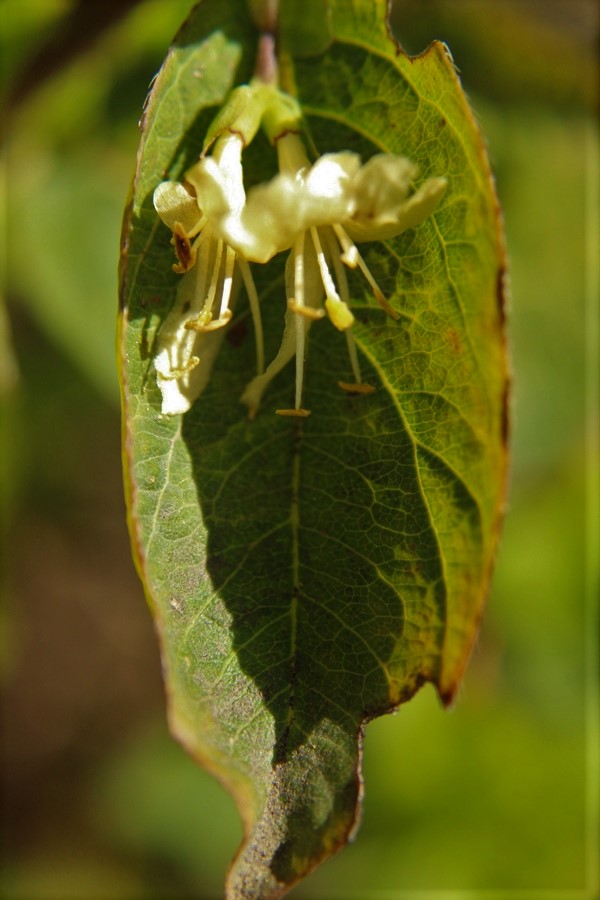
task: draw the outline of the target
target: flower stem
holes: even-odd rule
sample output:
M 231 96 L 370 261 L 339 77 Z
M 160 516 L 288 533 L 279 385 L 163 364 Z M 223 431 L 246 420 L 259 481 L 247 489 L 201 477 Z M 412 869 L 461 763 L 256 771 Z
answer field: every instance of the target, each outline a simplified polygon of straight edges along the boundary
M 256 62 L 254 75 L 257 80 L 268 85 L 276 86 L 278 82 L 278 68 L 275 50 L 275 38 L 273 34 L 269 32 L 262 32 L 259 37 Z
M 249 13 L 258 29 L 262 32 L 267 32 L 274 34 L 277 27 L 279 4 L 279 0 L 248 0 Z

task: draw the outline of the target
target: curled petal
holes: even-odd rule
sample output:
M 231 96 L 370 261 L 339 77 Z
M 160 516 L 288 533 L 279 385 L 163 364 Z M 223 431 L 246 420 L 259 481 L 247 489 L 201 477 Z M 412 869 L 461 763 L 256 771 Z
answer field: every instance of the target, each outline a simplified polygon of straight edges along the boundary
M 345 229 L 354 241 L 371 241 L 388 239 L 419 225 L 435 211 L 447 187 L 447 180 L 443 178 L 433 178 L 428 180 L 413 194 L 394 209 L 390 208 L 383 210 L 376 216 L 369 218 L 362 215 L 360 208 L 354 216 L 343 223 Z
M 191 237 L 196 233 L 202 217 L 197 201 L 186 189 L 183 185 L 177 182 L 166 181 L 158 185 L 154 192 L 153 199 L 154 206 L 162 222 L 174 232 L 177 222 L 187 237 Z
M 369 159 L 360 169 L 353 179 L 352 184 L 357 206 L 357 215 L 362 219 L 376 219 L 382 216 L 390 217 L 407 198 L 411 186 L 418 174 L 418 167 L 407 158 L 390 154 L 377 154 Z
M 202 160 L 186 173 L 186 180 L 193 186 L 202 205 L 202 209 L 209 220 L 216 221 L 231 213 L 230 186 L 214 159 L 210 157 Z
M 162 397 L 161 412 L 165 415 L 176 415 L 186 413 L 191 405 L 189 386 L 190 375 L 198 364 L 198 356 L 191 357 L 186 370 L 176 372 L 172 369 L 169 358 L 168 348 L 163 348 L 156 356 L 154 364 L 157 375 L 157 381 Z

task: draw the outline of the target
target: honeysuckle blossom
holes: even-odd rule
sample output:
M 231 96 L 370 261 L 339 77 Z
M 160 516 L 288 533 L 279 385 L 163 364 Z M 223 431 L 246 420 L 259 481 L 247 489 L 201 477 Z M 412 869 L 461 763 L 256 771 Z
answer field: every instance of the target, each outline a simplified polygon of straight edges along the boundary
M 246 287 L 255 324 L 258 372 L 263 370 L 263 341 L 258 299 L 247 261 L 223 237 L 215 223 L 224 217 L 240 214 L 245 202 L 241 157 L 244 144 L 243 137 L 237 133 L 227 133 L 218 139 L 212 156 L 203 158 L 186 173 L 184 184 L 170 181 L 159 184 L 154 193 L 154 206 L 161 219 L 173 232 L 173 242 L 178 261 L 172 268 L 184 276 L 179 286 L 174 307 L 161 327 L 154 364 L 162 397 L 162 413 L 173 414 L 186 412 L 205 385 L 223 335 L 216 333 L 231 320 L 235 268 L 239 270 Z
M 277 142 L 280 172 L 271 182 L 252 188 L 243 207 L 220 217 L 218 228 L 226 240 L 249 259 L 264 262 L 281 250 L 290 248 L 292 252 L 286 273 L 287 310 L 283 338 L 278 354 L 268 367 L 248 384 L 242 396 L 252 416 L 257 411 L 264 390 L 271 380 L 292 357 L 296 355 L 296 384 L 295 409 L 277 411 L 291 415 L 307 415 L 301 404 L 305 340 L 311 322 L 326 315 L 337 329 L 345 332 L 355 384 L 342 384 L 345 389 L 361 393 L 370 392 L 371 388 L 362 382 L 358 358 L 351 330 L 354 318 L 349 305 L 349 289 L 345 267 L 360 269 L 381 306 L 393 317 L 397 315 L 385 298 L 358 250 L 355 242 L 388 239 L 420 224 L 435 210 L 446 188 L 445 178 L 430 178 L 410 195 L 418 168 L 406 158 L 389 154 L 378 154 L 362 165 L 358 154 L 345 152 L 323 155 L 311 166 L 299 135 L 287 132 Z
M 348 151 L 326 154 L 310 165 L 301 136 L 301 114 L 296 101 L 273 85 L 255 81 L 234 90 L 209 130 L 202 159 L 186 172 L 184 183 L 164 182 L 154 192 L 154 205 L 162 221 L 171 229 L 177 260 L 173 270 L 183 275 L 174 308 L 161 327 L 155 364 L 164 414 L 185 413 L 206 383 L 223 334 L 222 329 L 231 319 L 235 272 L 240 273 L 246 287 L 255 328 L 258 373 L 245 388 L 241 398 L 253 416 L 270 381 L 295 355 L 296 361 L 295 408 L 276 412 L 287 415 L 308 415 L 301 405 L 306 334 L 312 322 L 325 317 L 345 333 L 354 383 L 339 383 L 348 392 L 369 393 L 373 388 L 363 383 L 353 334 L 347 268 L 361 270 L 383 310 L 397 318 L 357 248 L 356 242 L 388 239 L 420 224 L 434 211 L 446 187 L 445 178 L 430 178 L 413 191 L 418 168 L 404 157 L 379 153 L 363 165 L 358 154 Z M 287 306 L 283 338 L 278 353 L 264 372 L 264 351 L 259 302 L 248 262 L 264 263 L 283 250 L 291 250 L 286 269 Z M 277 150 L 279 173 L 270 182 L 252 187 L 246 198 L 242 168 L 242 151 L 261 125 Z M 205 153 L 215 143 L 211 157 Z

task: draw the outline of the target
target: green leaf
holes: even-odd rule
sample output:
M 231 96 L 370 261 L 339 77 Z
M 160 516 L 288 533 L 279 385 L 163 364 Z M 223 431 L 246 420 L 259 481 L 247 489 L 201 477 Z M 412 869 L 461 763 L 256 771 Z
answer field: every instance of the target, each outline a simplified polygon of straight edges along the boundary
M 360 800 L 360 746 L 365 722 L 407 701 L 426 680 L 435 684 L 444 703 L 451 700 L 468 659 L 484 604 L 499 531 L 506 469 L 506 366 L 502 306 L 503 248 L 497 206 L 484 148 L 444 44 L 436 43 L 414 60 L 399 52 L 386 29 L 384 2 L 329 2 L 330 45 L 318 58 L 286 55 L 281 61 L 285 89 L 298 94 L 317 153 L 353 148 L 365 159 L 379 150 L 405 155 L 419 165 L 421 177 L 445 176 L 450 184 L 440 208 L 420 226 L 384 243 L 364 245 L 364 257 L 400 318 L 386 317 L 359 276 L 351 279 L 356 341 L 366 381 L 377 387 L 374 395 L 353 397 L 338 389 L 337 381 L 351 379 L 345 339 L 325 321 L 310 329 L 304 396 L 313 413 L 307 420 L 276 417 L 274 409 L 291 405 L 294 388 L 291 366 L 277 375 L 255 420 L 248 422 L 238 398 L 254 373 L 254 341 L 245 299 L 241 298 L 206 390 L 185 417 L 162 416 L 152 365 L 154 340 L 178 288 L 169 236 L 152 208 L 152 191 L 163 178 L 179 178 L 200 152 L 205 132 L 229 89 L 251 78 L 257 38 L 242 0 L 207 0 L 195 10 L 169 52 L 147 104 L 133 193 L 124 228 L 121 338 L 125 463 L 130 526 L 135 557 L 160 636 L 172 731 L 195 758 L 222 780 L 237 800 L 246 835 L 228 876 L 229 898 L 277 897 L 346 842 L 358 823 Z M 282 257 L 253 268 L 264 316 L 267 359 L 273 358 L 280 341 L 285 307 Z M 274 174 L 275 153 L 259 136 L 244 155 L 248 186 Z

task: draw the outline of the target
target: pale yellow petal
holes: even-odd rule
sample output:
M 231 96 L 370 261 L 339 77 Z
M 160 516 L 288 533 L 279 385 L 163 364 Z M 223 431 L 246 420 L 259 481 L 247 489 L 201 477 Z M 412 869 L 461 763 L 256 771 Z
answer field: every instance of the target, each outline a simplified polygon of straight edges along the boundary
M 279 175 L 267 183 L 258 185 L 250 190 L 245 207 L 239 216 L 232 215 L 221 221 L 221 232 L 224 239 L 249 260 L 262 263 L 266 262 L 279 252 L 290 248 L 298 233 L 303 230 L 301 214 L 297 200 L 297 187 L 293 178 L 285 175 Z
M 323 201 L 328 204 L 326 215 L 339 222 L 339 217 L 335 218 L 338 204 L 343 216 L 350 199 L 352 180 L 360 169 L 360 158 L 357 154 L 349 151 L 339 153 L 322 155 L 315 163 L 306 175 L 305 188 L 307 195 L 315 202 Z
M 354 241 L 366 241 L 385 240 L 395 236 L 409 229 L 417 227 L 434 212 L 447 188 L 447 180 L 443 178 L 432 178 L 427 181 L 410 197 L 405 201 L 392 213 L 381 215 L 377 219 L 365 220 L 357 217 L 350 219 L 343 223 L 343 227 Z
M 375 220 L 381 217 L 391 217 L 407 197 L 411 186 L 418 174 L 418 167 L 407 158 L 391 154 L 377 154 L 369 159 L 354 176 L 352 183 L 356 205 L 355 218 L 361 220 Z
M 342 221 L 350 216 L 354 208 L 351 187 L 351 177 L 361 163 L 357 154 L 347 152 L 322 156 L 305 175 L 303 171 L 294 176 L 290 174 L 279 174 L 267 183 L 256 186 L 250 190 L 245 206 L 239 215 L 230 215 L 220 220 L 221 236 L 249 260 L 264 263 L 277 253 L 290 248 L 298 235 L 312 228 Z M 210 216 L 213 207 L 198 185 L 204 208 Z
M 174 231 L 176 223 L 179 223 L 187 236 L 191 236 L 194 232 L 201 219 L 201 213 L 196 200 L 186 189 L 183 185 L 177 182 L 166 181 L 158 185 L 154 192 L 153 199 L 154 206 L 162 222 Z

